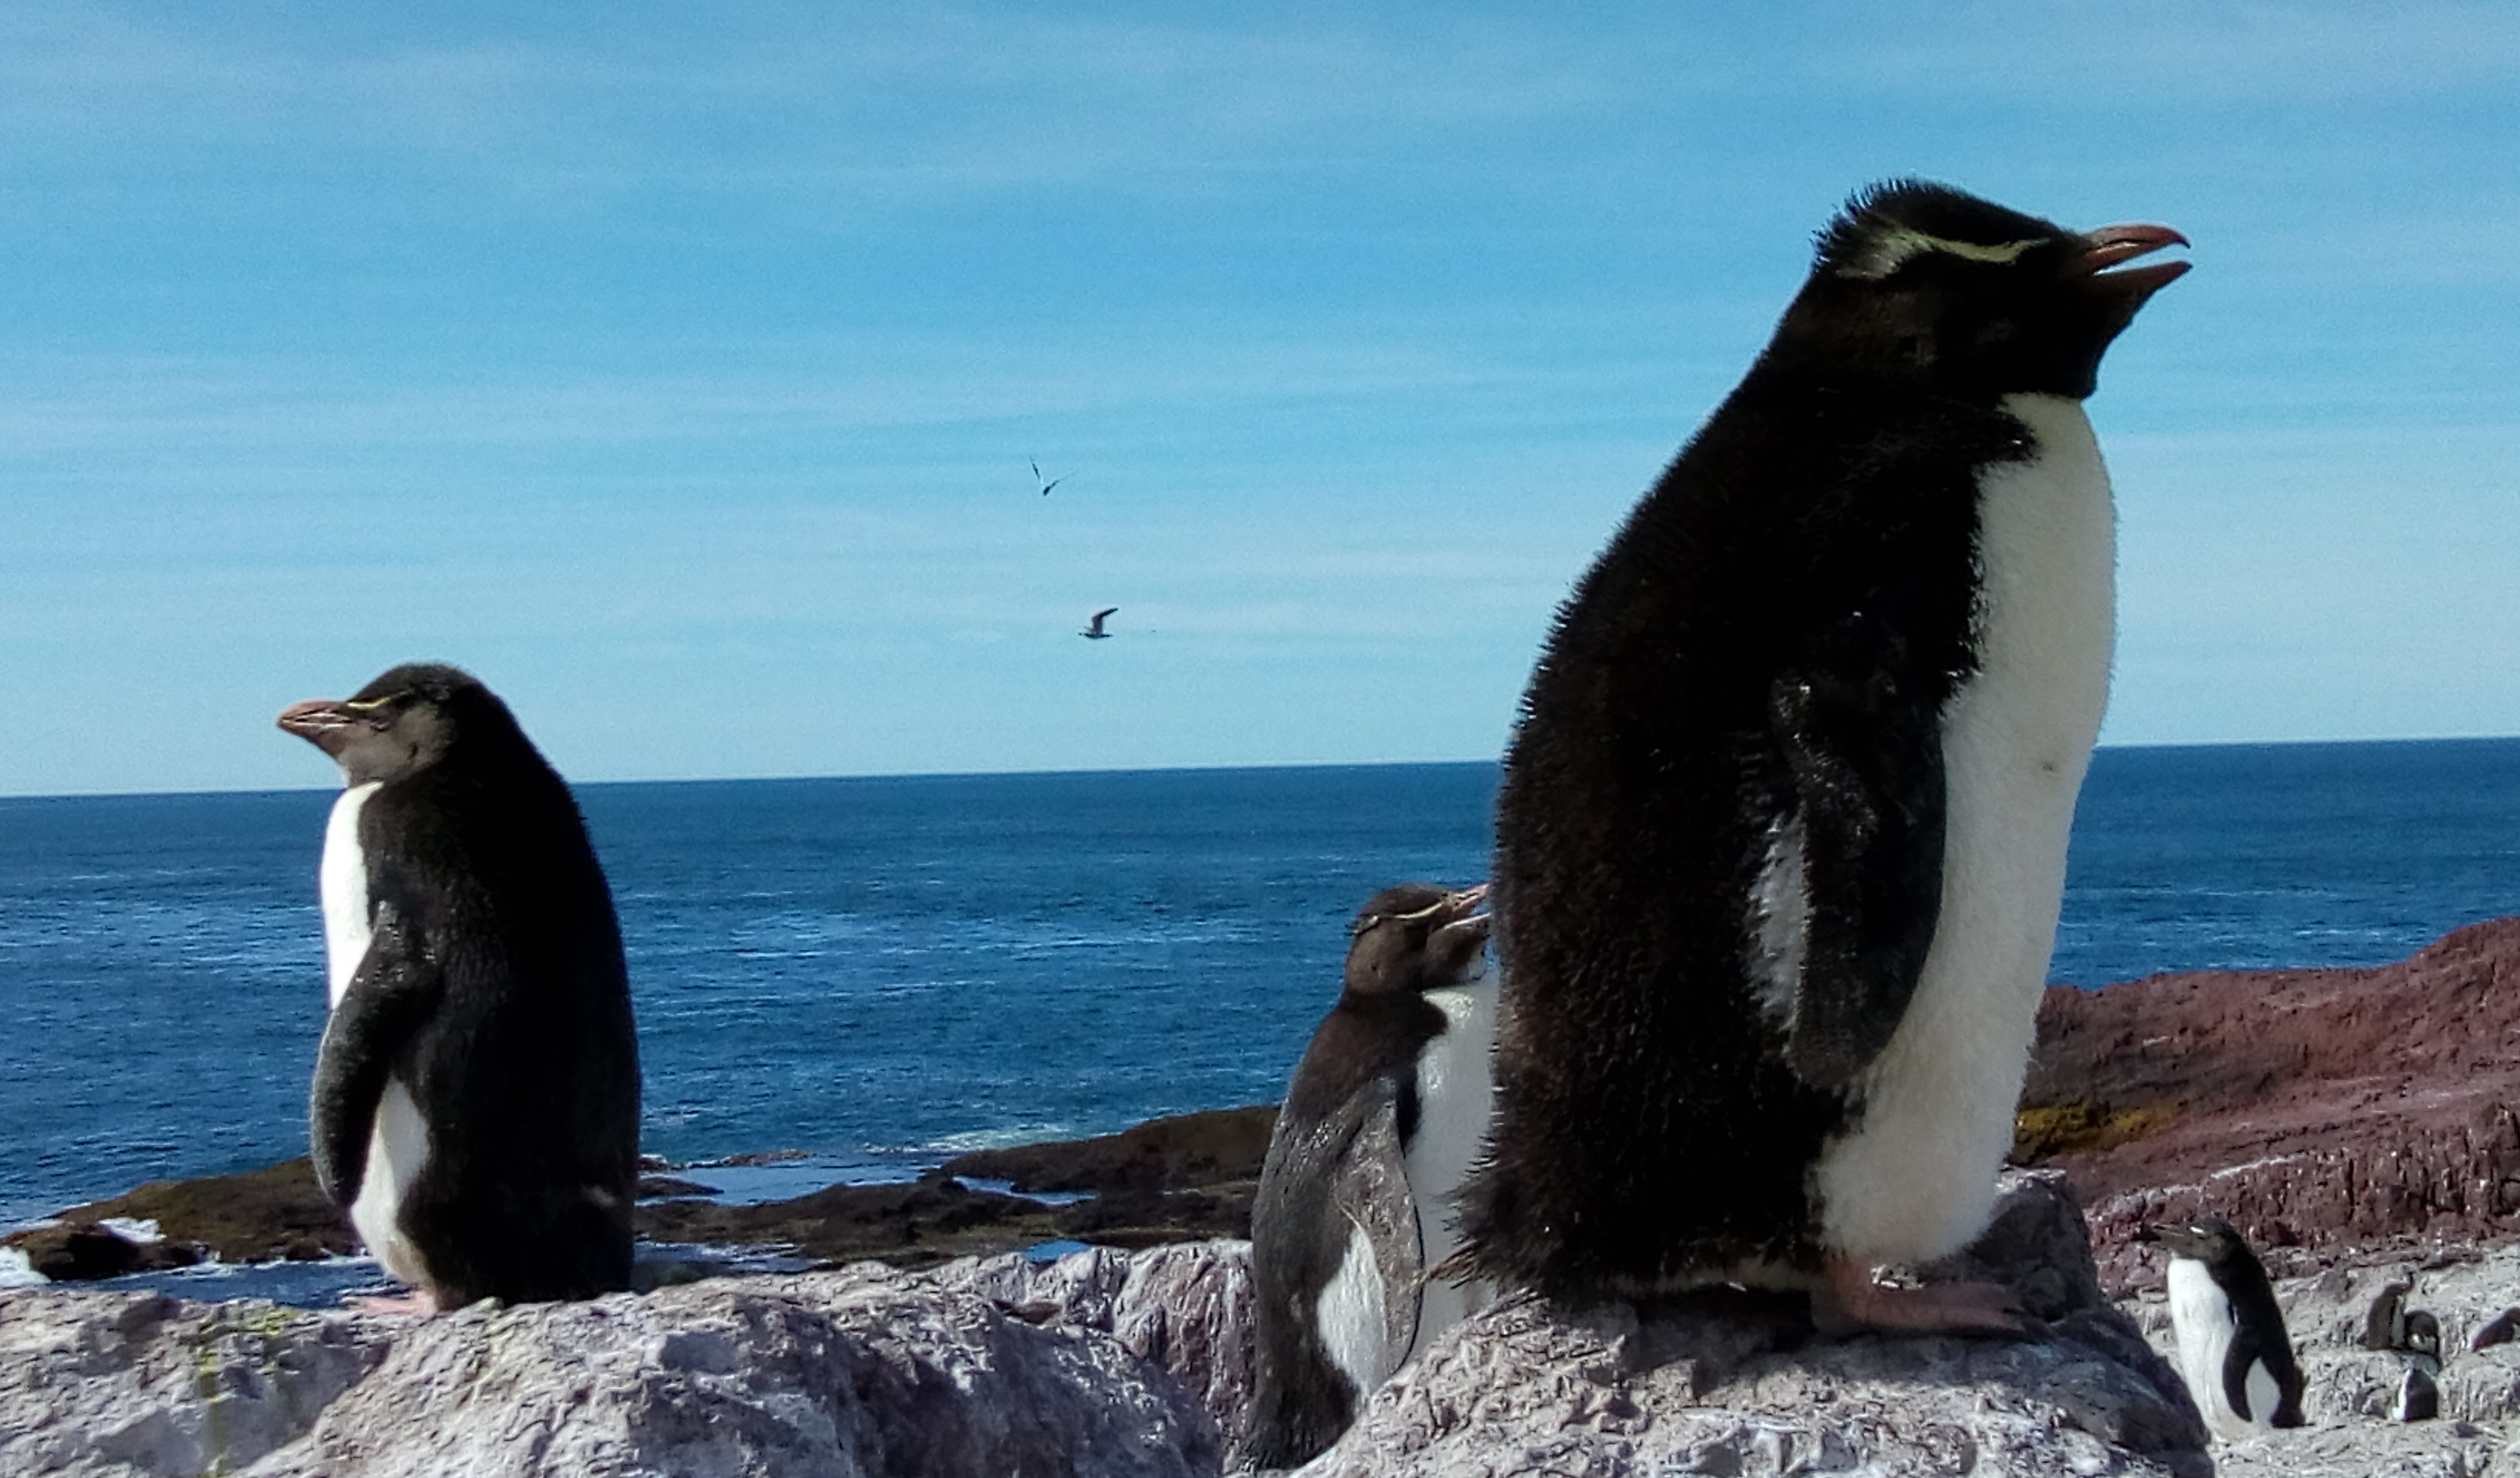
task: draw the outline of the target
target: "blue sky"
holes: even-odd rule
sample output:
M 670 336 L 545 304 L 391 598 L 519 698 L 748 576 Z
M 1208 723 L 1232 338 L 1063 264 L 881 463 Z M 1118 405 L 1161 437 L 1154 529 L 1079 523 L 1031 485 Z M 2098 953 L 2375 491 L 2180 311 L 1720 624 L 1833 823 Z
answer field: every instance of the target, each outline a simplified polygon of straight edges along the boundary
M 1552 607 L 1630 504 L 1753 356 L 1807 266 L 1810 235 L 1854 186 L 1894 173 L 1935 176 L 2069 224 L 2165 221 L 2191 237 L 2195 265 L 2118 344 L 2091 409 L 2120 484 L 2122 633 L 2108 742 L 2515 734 L 2520 717 L 2520 7 L 1950 4 L 1924 13 L 1789 2 L 1758 7 L 1199 6 L 0 6 L 0 793 L 325 785 L 330 766 L 269 723 L 287 701 L 345 694 L 397 659 L 456 659 L 503 693 L 576 780 L 1492 757 Z M 1105 604 L 1119 640 L 1072 635 Z M 1027 459 L 1067 482 L 1038 496 Z

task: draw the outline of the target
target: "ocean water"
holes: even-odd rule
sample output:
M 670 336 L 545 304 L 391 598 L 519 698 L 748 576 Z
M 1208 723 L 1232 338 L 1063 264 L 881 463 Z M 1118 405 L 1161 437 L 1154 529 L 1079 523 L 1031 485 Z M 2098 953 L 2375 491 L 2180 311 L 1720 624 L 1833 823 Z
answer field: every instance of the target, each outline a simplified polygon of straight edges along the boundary
M 682 1162 L 775 1148 L 808 1150 L 822 1179 L 906 1175 L 967 1147 L 1108 1132 L 1153 1115 L 1274 1099 L 1336 984 L 1346 918 L 1377 887 L 1411 877 L 1464 883 L 1484 876 L 1495 766 L 1470 765 L 591 785 L 578 793 L 619 901 L 641 1027 L 648 1149 Z M 0 800 L 0 1226 L 161 1178 L 243 1170 L 304 1152 L 303 1098 L 325 1007 L 315 870 L 332 791 Z M 2386 963 L 2461 924 L 2520 910 L 2520 740 L 2102 750 L 2084 793 L 2052 979 L 2088 986 L 2168 969 Z

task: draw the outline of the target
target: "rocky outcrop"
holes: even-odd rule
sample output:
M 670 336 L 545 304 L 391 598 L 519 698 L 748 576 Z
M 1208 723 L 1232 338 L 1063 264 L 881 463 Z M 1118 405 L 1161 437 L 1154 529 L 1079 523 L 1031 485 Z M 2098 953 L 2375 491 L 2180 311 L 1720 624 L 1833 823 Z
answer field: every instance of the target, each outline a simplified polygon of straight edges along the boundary
M 1221 1458 L 1214 1421 L 1179 1380 L 1109 1331 L 1014 1317 L 972 1288 L 871 1263 L 833 1273 L 719 1280 L 577 1304 L 481 1305 L 430 1320 L 307 1313 L 259 1304 L 202 1306 L 159 1297 L 40 1289 L 0 1291 L 0 1472 L 127 1477 L 246 1471 L 263 1478 L 378 1478 L 473 1472 L 539 1478 L 595 1474 L 846 1475 L 981 1473 L 1214 1474 Z
M 2170 974 L 2089 992 L 2060 988 L 2048 992 L 2021 1107 L 2021 1157 L 2063 1170 L 2087 1206 L 2105 1285 L 2138 1287 L 2153 1271 L 2132 1234 L 2140 1221 L 2208 1213 L 2234 1223 L 2279 1274 L 2430 1245 L 2493 1241 L 2520 1233 L 2520 918 L 2461 928 L 2407 961 L 2380 968 Z
M 375 1373 L 324 1411 L 307 1437 L 250 1470 L 258 1478 L 427 1478 L 450 1471 L 536 1477 L 610 1473 L 827 1474 L 1069 1473 L 1155 1478 L 1214 1472 L 1218 1458 L 1213 1423 L 1178 1385 L 1108 1340 L 1009 1319 L 983 1298 L 875 1264 L 778 1279 L 728 1279 L 583 1304 L 537 1305 L 430 1319 L 404 1332 Z
M 1826 1343 L 1813 1339 L 1806 1302 L 1797 1296 L 1712 1293 L 1656 1304 L 1564 1311 L 1526 1295 L 1502 1300 L 1442 1338 L 1371 1399 L 1352 1431 L 1302 1471 L 1304 1478 L 1434 1477 L 1533 1472 L 1591 1475 L 1756 1474 L 1849 1471 L 1894 1478 L 1929 1474 L 2143 1474 L 2201 1478 L 2210 1472 L 2203 1428 L 2171 1370 L 2145 1344 L 2126 1316 L 2100 1300 L 2077 1216 L 2057 1176 L 2010 1177 L 1992 1234 L 1936 1275 L 1958 1272 L 2002 1279 L 2050 1322 L 2042 1336 L 2021 1340 L 1871 1337 Z
M 320 1315 L 262 1303 L 198 1304 L 153 1294 L 38 1289 L 0 1290 L 0 1473 L 141 1478 L 235 1471 L 305 1435 L 325 1409 L 368 1376 L 384 1358 L 395 1328 L 390 1321 L 345 1313 Z
M 1168 1246 L 1132 1254 L 1097 1248 L 1045 1263 L 1015 1256 L 967 1260 L 938 1269 L 932 1275 L 939 1283 L 977 1292 L 1013 1316 L 1044 1326 L 1074 1326 L 1110 1334 L 1131 1354 L 1164 1367 L 1190 1391 L 1216 1422 L 1228 1466 L 1238 1458 L 1246 1434 L 1256 1344 L 1248 1241 L 1220 1240 Z

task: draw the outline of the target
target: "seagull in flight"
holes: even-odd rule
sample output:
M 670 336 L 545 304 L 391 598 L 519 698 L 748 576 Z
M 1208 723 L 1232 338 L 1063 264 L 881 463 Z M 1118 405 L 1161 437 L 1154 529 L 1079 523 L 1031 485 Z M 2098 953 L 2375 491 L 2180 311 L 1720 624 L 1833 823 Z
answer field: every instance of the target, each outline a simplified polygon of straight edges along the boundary
M 1056 486 L 1067 479 L 1065 474 L 1054 479 L 1044 480 L 1036 459 L 1028 459 L 1041 494 L 1047 497 Z
M 1119 607 L 1106 607 L 1093 613 L 1087 627 L 1080 631 L 1079 635 L 1090 640 L 1103 640 L 1114 635 L 1103 628 L 1106 618 L 1115 613 Z

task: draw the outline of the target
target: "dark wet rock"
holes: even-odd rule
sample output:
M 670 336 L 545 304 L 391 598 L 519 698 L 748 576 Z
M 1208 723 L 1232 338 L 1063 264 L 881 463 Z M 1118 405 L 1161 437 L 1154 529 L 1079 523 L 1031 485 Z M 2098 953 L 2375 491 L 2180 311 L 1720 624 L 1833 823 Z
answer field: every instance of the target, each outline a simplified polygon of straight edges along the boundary
M 2153 977 L 2091 992 L 2059 987 L 2048 992 L 2021 1105 L 2019 1157 L 2062 1169 L 2088 1210 L 2103 1286 L 2122 1291 L 2159 1278 L 2159 1254 L 2132 1240 L 2139 1222 L 2205 1214 L 2233 1222 L 2278 1276 L 2436 1245 L 2492 1243 L 2520 1233 L 2520 918 L 2458 929 L 2407 961 L 2378 968 L 2195 973 Z
M 658 1173 L 642 1175 L 634 1226 L 651 1241 L 791 1247 L 810 1261 L 831 1265 L 869 1257 L 905 1267 L 928 1267 L 955 1257 L 1015 1251 L 1059 1238 L 1131 1248 L 1247 1234 L 1258 1167 L 1275 1110 L 1261 1106 L 1151 1121 L 1119 1135 L 1068 1144 L 1041 1144 L 964 1157 L 945 1169 L 907 1185 L 829 1187 L 788 1201 L 723 1207 L 698 1198 L 716 1193 L 704 1184 Z M 58 1227 L 13 1233 L 0 1244 L 24 1248 L 45 1276 L 68 1280 L 100 1277 L 211 1256 L 228 1263 L 316 1259 L 357 1250 L 356 1234 L 318 1187 L 303 1157 L 248 1174 L 148 1184 L 126 1195 L 63 1212 L 56 1221 L 91 1224 L 110 1216 L 154 1220 L 166 1239 L 162 1245 L 133 1243 L 107 1232 L 70 1233 Z M 964 1177 L 1016 1181 L 1027 1189 L 1103 1192 L 1058 1207 L 966 1186 Z M 801 1158 L 801 1151 L 731 1156 L 717 1165 L 772 1164 Z M 676 1265 L 691 1276 L 719 1271 L 701 1260 Z
M 1105 1193 L 1059 1208 L 1055 1219 L 1062 1236 L 1114 1247 L 1139 1248 L 1203 1238 L 1247 1238 L 1256 1186 L 1250 1182 L 1213 1190 Z
M 202 1260 L 202 1253 L 191 1244 L 171 1241 L 135 1241 L 95 1223 L 77 1222 L 22 1232 L 11 1237 L 8 1243 L 26 1255 L 31 1271 L 56 1281 L 94 1280 L 133 1273 L 194 1266 Z
M 344 1216 L 321 1192 L 308 1160 L 302 1157 L 256 1171 L 198 1179 L 147 1183 L 125 1195 L 63 1211 L 54 1219 L 64 1223 L 94 1223 L 110 1218 L 153 1221 L 169 1247 L 191 1247 L 229 1263 L 312 1259 L 354 1251 L 356 1238 Z M 42 1230 L 0 1237 L 0 1245 L 23 1247 L 46 1234 Z M 112 1275 L 70 1273 L 68 1276 L 100 1276 Z
M 873 1258 L 901 1267 L 926 1267 L 964 1255 L 1013 1250 L 1061 1236 L 1053 1209 L 1027 1198 L 972 1189 L 952 1177 L 936 1174 L 909 1184 L 831 1187 L 789 1200 L 755 1205 L 726 1206 L 698 1200 L 667 1200 L 639 1206 L 635 1222 L 642 1235 L 665 1241 L 784 1245 L 816 1262 L 831 1264 Z
M 643 1174 L 636 1180 L 636 1196 L 639 1201 L 711 1196 L 719 1193 L 719 1187 L 664 1174 Z
M 957 1157 L 942 1168 L 951 1176 L 1007 1182 L 1016 1190 L 1038 1192 L 1148 1192 L 1208 1187 L 1257 1180 L 1277 1112 L 1275 1105 L 1255 1105 L 1155 1119 L 1117 1134 L 1086 1140 L 976 1151 Z

